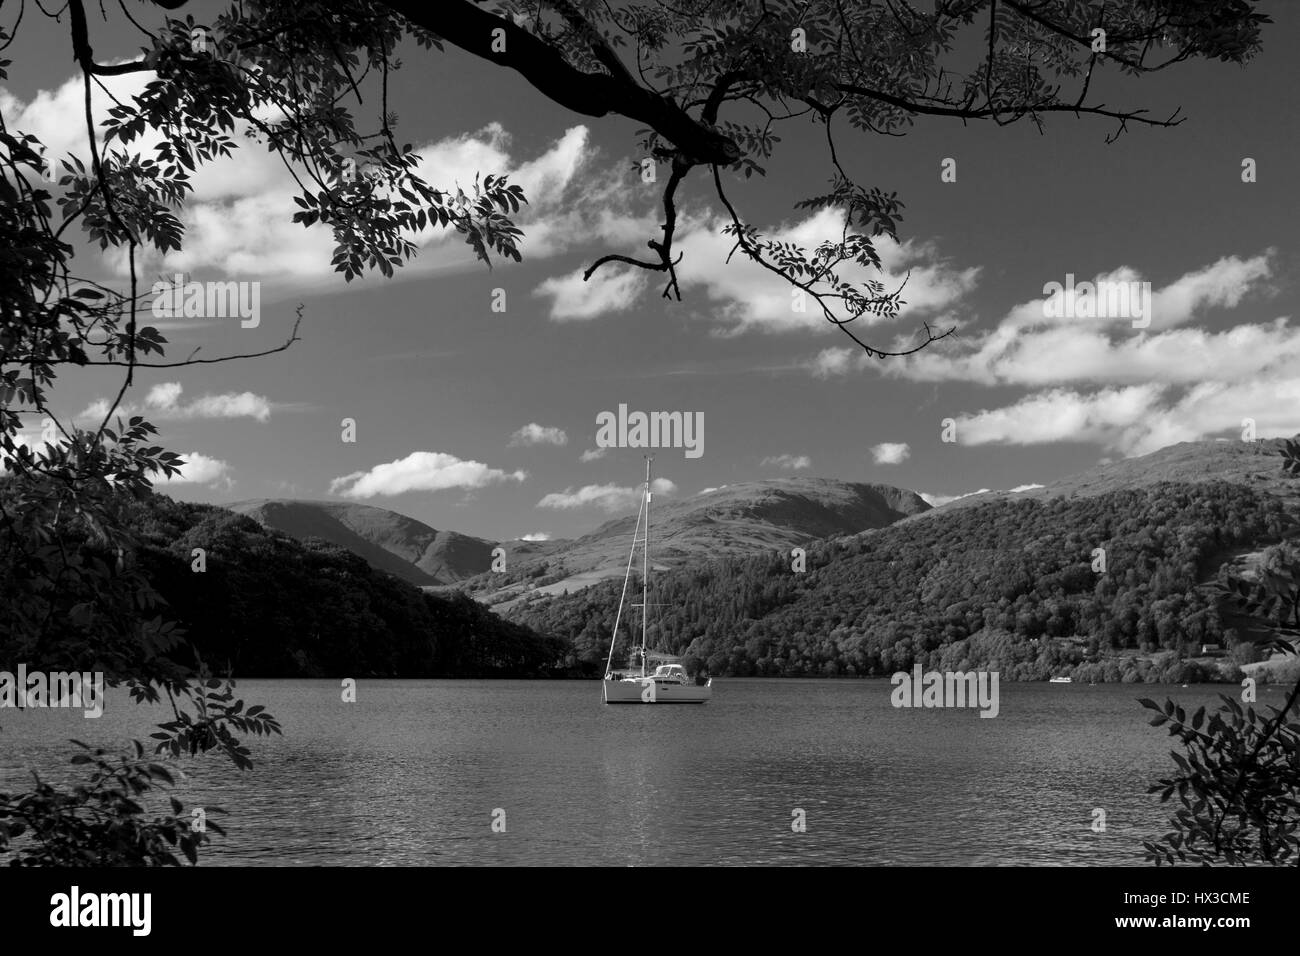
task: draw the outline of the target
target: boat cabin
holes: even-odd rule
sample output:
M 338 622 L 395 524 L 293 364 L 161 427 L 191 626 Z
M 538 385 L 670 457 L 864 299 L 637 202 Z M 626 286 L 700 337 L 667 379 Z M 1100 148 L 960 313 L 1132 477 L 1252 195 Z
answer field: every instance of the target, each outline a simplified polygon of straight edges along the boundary
M 661 665 L 656 668 L 652 676 L 655 681 L 669 681 L 681 683 L 687 683 L 687 675 L 684 668 L 681 664 L 671 664 L 667 665 Z

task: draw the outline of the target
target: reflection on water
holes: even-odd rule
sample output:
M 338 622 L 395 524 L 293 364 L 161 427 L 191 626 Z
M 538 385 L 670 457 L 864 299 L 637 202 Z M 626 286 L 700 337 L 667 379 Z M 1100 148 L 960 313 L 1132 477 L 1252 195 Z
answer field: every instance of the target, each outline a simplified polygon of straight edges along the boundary
M 1163 833 L 1167 812 L 1145 792 L 1147 783 L 1168 770 L 1168 737 L 1148 725 L 1135 698 L 1173 696 L 1189 710 L 1235 688 L 1191 686 L 1003 684 L 1000 716 L 981 720 L 975 710 L 893 709 L 887 681 L 719 680 L 712 703 L 699 707 L 603 706 L 596 682 L 454 681 L 360 681 L 356 704 L 343 704 L 337 681 L 248 681 L 239 686 L 245 701 L 265 704 L 283 722 L 285 738 L 252 739 L 256 769 L 242 775 L 214 758 L 187 761 L 180 795 L 187 805 L 224 806 L 230 835 L 208 852 L 207 863 L 344 864 L 520 863 L 525 864 L 1142 864 L 1141 840 Z M 29 765 L 56 779 L 66 772 L 67 738 L 118 747 L 134 735 L 144 740 L 164 712 L 130 705 L 121 691 L 111 691 L 103 718 L 89 721 L 67 711 L 0 711 L 0 787 L 24 786 Z M 1089 830 L 1096 807 L 1106 810 L 1106 833 Z M 791 832 L 794 808 L 806 811 L 807 832 Z M 494 833 L 490 824 L 495 810 L 504 810 L 506 833 Z M 1277 688 L 1261 688 L 1261 704 L 1281 701 Z

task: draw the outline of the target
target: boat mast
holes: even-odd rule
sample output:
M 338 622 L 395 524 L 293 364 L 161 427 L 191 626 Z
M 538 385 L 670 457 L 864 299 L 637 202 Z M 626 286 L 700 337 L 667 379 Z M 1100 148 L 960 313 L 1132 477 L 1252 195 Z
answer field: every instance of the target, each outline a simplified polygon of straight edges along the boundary
M 642 515 L 645 515 L 648 530 L 648 501 L 644 498 L 639 506 L 635 525 L 618 609 L 611 636 L 610 650 L 608 655 L 605 678 L 609 679 L 612 672 L 612 658 L 617 641 L 619 624 L 621 620 L 626 600 L 631 571 L 635 557 L 635 547 L 639 540 L 638 534 L 641 530 Z M 642 676 L 644 676 L 644 653 L 642 659 Z M 644 647 L 644 624 L 643 626 L 643 649 Z M 647 463 L 647 480 L 649 466 Z
M 643 584 L 641 653 L 642 677 L 646 676 L 646 644 L 648 613 L 648 558 L 649 528 L 651 493 L 651 464 L 654 456 L 646 456 L 646 473 L 644 499 L 645 515 L 645 529 L 643 541 Z

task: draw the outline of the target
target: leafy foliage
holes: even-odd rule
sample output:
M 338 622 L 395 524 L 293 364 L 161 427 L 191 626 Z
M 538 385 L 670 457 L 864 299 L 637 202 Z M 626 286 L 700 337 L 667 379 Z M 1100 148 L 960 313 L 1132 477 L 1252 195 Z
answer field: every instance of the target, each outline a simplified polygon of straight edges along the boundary
M 1222 708 L 1206 722 L 1203 707 L 1188 722 L 1184 709 L 1168 699 L 1162 707 L 1149 699 L 1140 703 L 1157 714 L 1151 725 L 1169 724 L 1169 734 L 1178 739 L 1186 754 L 1170 753 L 1180 773 L 1158 781 L 1148 790 L 1167 802 L 1176 790 L 1181 804 L 1171 821 L 1173 829 L 1157 841 L 1143 841 L 1149 859 L 1159 864 L 1186 862 L 1242 864 L 1253 862 L 1277 864 L 1300 863 L 1300 725 L 1294 719 L 1300 684 L 1297 680 L 1282 708 L 1271 707 L 1267 716 L 1224 695 Z M 1300 609 L 1297 605 L 1296 579 L 1300 576 L 1300 558 L 1292 546 L 1282 546 L 1248 579 L 1231 575 L 1219 585 L 1222 593 L 1244 613 L 1262 622 L 1273 635 L 1255 643 L 1295 655 L 1300 649 Z M 1295 476 L 1295 441 L 1287 441 L 1281 451 L 1284 475 Z
M 1207 717 L 1203 706 L 1189 718 L 1182 707 L 1167 699 L 1163 706 L 1147 698 L 1140 703 L 1157 715 L 1150 720 L 1152 726 L 1166 725 L 1185 751 L 1170 754 L 1179 772 L 1155 782 L 1148 790 L 1167 802 L 1177 792 L 1179 807 L 1171 822 L 1174 829 L 1158 841 L 1143 841 L 1148 859 L 1160 865 L 1176 862 L 1245 864 L 1257 861 L 1283 866 L 1300 858 L 1300 722 L 1285 723 L 1295 706 L 1296 696 L 1294 689 L 1283 708 L 1270 707 L 1268 716 L 1224 694 L 1222 708 Z
M 139 741 L 134 742 L 134 757 L 117 756 L 74 740 L 80 751 L 74 754 L 70 763 L 92 768 L 86 783 L 65 792 L 37 778 L 34 790 L 18 796 L 0 792 L 0 855 L 13 848 L 10 866 L 134 866 L 179 865 L 176 849 L 192 864 L 197 862 L 199 849 L 210 841 L 209 831 L 223 836 L 225 831 L 213 820 L 198 828 L 186 815 L 183 804 L 174 797 L 169 798 L 169 812 L 151 818 L 141 800 L 152 788 L 173 786 L 175 779 L 172 769 L 146 757 Z M 220 807 L 203 807 L 205 815 L 225 813 Z

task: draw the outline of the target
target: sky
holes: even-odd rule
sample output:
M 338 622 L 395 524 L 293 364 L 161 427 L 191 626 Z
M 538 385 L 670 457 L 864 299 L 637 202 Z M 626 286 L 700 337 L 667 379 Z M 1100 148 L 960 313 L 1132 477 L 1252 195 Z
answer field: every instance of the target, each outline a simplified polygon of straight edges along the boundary
M 471 183 L 475 172 L 507 173 L 529 196 L 521 263 L 497 261 L 489 271 L 454 236 L 426 232 L 418 259 L 388 280 L 376 274 L 348 283 L 330 270 L 330 233 L 293 224 L 289 175 L 256 146 L 199 174 L 183 252 L 146 262 L 144 275 L 259 283 L 260 317 L 254 328 L 235 318 L 159 320 L 173 357 L 260 351 L 283 342 L 302 304 L 302 340 L 278 355 L 196 368 L 142 371 L 127 403 L 158 425 L 164 445 L 188 458 L 183 480 L 159 485 L 176 498 L 217 503 L 275 496 L 350 501 L 392 509 L 432 525 L 496 540 L 576 536 L 635 506 L 643 450 L 596 447 L 601 412 L 676 411 L 703 418 L 702 455 L 660 448 L 654 464 L 661 494 L 678 497 L 741 481 L 801 475 L 897 485 L 941 501 L 967 492 L 1035 485 L 1180 441 L 1238 437 L 1248 416 L 1262 437 L 1300 432 L 1300 327 L 1296 325 L 1298 127 L 1293 98 L 1300 72 L 1291 50 L 1300 25 L 1296 4 L 1269 3 L 1263 53 L 1245 68 L 1200 62 L 1139 79 L 1103 76 L 1096 101 L 1188 116 L 1176 129 L 1135 127 L 1109 145 L 1110 120 L 1052 116 L 1044 129 L 921 117 L 901 139 L 836 128 L 840 161 L 858 182 L 898 194 L 905 204 L 897 242 L 879 243 L 890 288 L 909 272 L 901 314 L 864 329 L 866 340 L 885 347 L 911 339 L 925 323 L 959 332 L 909 359 L 867 359 L 813 310 L 794 312 L 788 288 L 733 258 L 704 171 L 694 170 L 679 192 L 682 302 L 662 299 L 660 275 L 609 268 L 584 285 L 579 273 L 605 252 L 639 255 L 659 228 L 658 185 L 641 182 L 634 121 L 567 114 L 515 75 L 463 53 L 407 49 L 389 88 L 401 140 L 420 146 L 424 178 L 437 187 Z M 0 100 L 9 127 L 38 135 L 54 153 L 87 155 L 66 28 L 30 16 Z M 821 125 L 786 123 L 766 177 L 727 182 L 742 215 L 768 234 L 812 241 L 836 231 L 828 215 L 795 209 L 796 201 L 824 190 L 831 174 Z M 1136 329 L 1128 316 L 1053 315 L 1044 286 L 1067 279 L 1151 283 L 1149 325 Z M 114 389 L 115 377 L 95 370 L 60 377 L 53 405 L 85 421 Z M 129 58 L 139 43 L 117 19 L 91 24 L 97 59 Z M 111 81 L 115 95 L 129 95 L 138 76 Z M 1243 159 L 1255 160 L 1256 182 L 1242 182 Z M 941 181 L 945 160 L 955 160 L 956 182 Z M 944 419 L 953 420 L 956 442 L 942 441 Z M 120 275 L 121 259 L 106 258 L 98 267 Z M 355 421 L 355 441 L 343 441 L 344 419 Z M 216 5 L 189 3 L 196 20 Z

